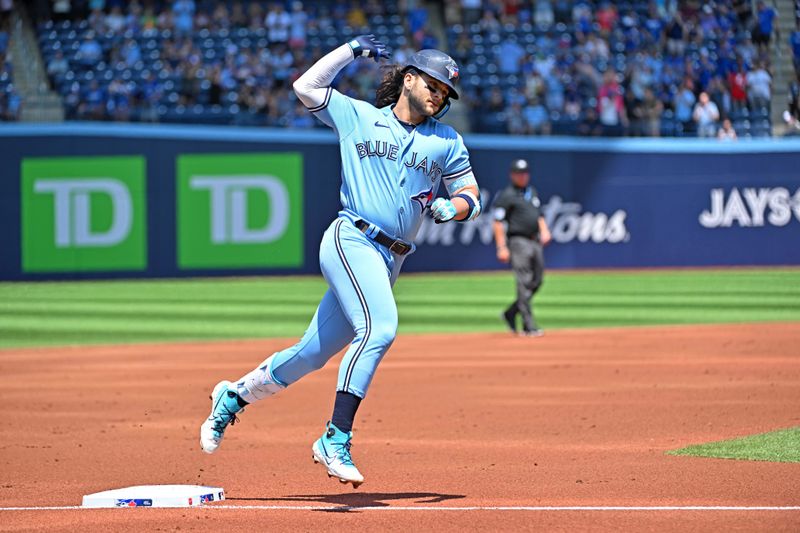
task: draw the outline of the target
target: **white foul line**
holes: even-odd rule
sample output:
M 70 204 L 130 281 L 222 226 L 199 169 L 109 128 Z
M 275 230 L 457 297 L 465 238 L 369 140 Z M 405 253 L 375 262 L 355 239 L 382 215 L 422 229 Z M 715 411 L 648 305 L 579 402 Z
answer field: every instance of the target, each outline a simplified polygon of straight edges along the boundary
M 800 506 L 453 506 L 449 507 L 439 506 L 325 506 L 299 505 L 220 505 L 210 504 L 196 507 L 183 507 L 179 509 L 204 509 L 241 510 L 295 510 L 318 511 L 458 511 L 521 511 L 544 512 L 579 511 L 615 511 L 619 512 L 632 511 L 737 511 L 741 512 L 752 511 L 800 511 Z M 90 508 L 78 506 L 43 506 L 41 507 L 0 507 L 0 511 L 49 511 L 72 510 L 102 510 L 102 508 Z M 178 509 L 162 507 L 149 507 L 153 509 Z

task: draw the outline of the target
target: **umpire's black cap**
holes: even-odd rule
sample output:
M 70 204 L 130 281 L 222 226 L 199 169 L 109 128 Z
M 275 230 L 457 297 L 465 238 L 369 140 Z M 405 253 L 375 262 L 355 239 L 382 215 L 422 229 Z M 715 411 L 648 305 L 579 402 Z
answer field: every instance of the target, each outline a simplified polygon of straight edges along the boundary
M 518 159 L 513 161 L 510 168 L 511 172 L 526 172 L 530 169 L 527 161 L 523 159 Z

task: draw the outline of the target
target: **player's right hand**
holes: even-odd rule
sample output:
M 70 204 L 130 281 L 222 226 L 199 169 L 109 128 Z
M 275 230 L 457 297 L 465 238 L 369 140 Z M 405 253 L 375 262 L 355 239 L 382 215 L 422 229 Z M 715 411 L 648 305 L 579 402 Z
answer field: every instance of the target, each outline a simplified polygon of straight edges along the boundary
M 510 254 L 509 249 L 505 246 L 504 246 L 497 249 L 497 257 L 500 262 L 504 263 L 508 263 L 510 259 Z
M 387 59 L 391 58 L 391 54 L 387 49 L 385 44 L 380 41 L 372 34 L 360 35 L 352 39 L 348 44 L 352 49 L 355 58 L 362 57 L 372 58 L 377 62 L 382 58 Z

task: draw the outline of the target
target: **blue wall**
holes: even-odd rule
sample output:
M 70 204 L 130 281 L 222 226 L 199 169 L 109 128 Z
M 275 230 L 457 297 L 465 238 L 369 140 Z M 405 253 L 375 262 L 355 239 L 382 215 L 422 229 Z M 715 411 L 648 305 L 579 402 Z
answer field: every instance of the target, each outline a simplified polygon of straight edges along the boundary
M 43 279 L 284 273 L 317 273 L 318 242 L 338 208 L 339 165 L 337 140 L 331 133 L 196 127 L 66 124 L 49 126 L 9 125 L 0 127 L 0 181 L 3 187 L 0 196 L 0 279 Z M 549 267 L 621 267 L 800 264 L 800 144 L 796 141 L 754 141 L 729 144 L 698 140 L 658 140 L 530 139 L 468 135 L 465 139 L 485 198 L 489 199 L 508 182 L 506 170 L 512 158 L 528 158 L 532 168 L 532 178 L 545 204 L 545 213 L 557 241 L 546 250 Z M 180 154 L 203 153 L 282 152 L 301 152 L 304 161 L 305 265 L 299 269 L 179 270 L 176 263 L 175 220 L 175 158 Z M 148 267 L 144 272 L 31 274 L 21 271 L 20 234 L 20 164 L 25 157 L 139 155 L 147 159 L 147 189 Z M 418 240 L 419 249 L 406 263 L 406 271 L 503 268 L 495 259 L 489 209 L 480 220 L 467 224 L 425 225 Z

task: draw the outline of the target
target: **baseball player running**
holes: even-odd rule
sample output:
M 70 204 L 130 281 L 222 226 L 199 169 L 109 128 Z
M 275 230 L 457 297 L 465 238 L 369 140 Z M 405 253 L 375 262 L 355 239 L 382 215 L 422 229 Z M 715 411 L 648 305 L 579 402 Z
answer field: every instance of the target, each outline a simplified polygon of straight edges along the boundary
M 412 55 L 406 65 L 393 65 L 387 70 L 376 92 L 376 105 L 350 98 L 329 87 L 338 73 L 356 58 L 390 58 L 385 46 L 371 35 L 361 35 L 324 56 L 294 83 L 294 91 L 306 107 L 338 134 L 342 161 L 341 210 L 323 236 L 320 249 L 320 267 L 329 287 L 299 343 L 272 355 L 236 382 L 222 381 L 213 388 L 211 413 L 201 427 L 200 440 L 205 453 L 215 453 L 229 424 L 233 424 L 245 406 L 277 393 L 323 365 L 335 354 L 348 345 L 339 369 L 333 415 L 321 437 L 312 444 L 313 461 L 324 465 L 329 476 L 357 487 L 365 480 L 353 462 L 350 452 L 354 417 L 381 360 L 395 338 L 399 319 L 392 289 L 405 257 L 415 249 L 412 243 L 427 208 L 437 223 L 472 220 L 480 214 L 479 191 L 463 141 L 458 132 L 436 120 L 448 110 L 450 99 L 457 99 L 458 66 L 448 55 L 437 50 L 424 50 Z M 441 182 L 445 185 L 450 199 L 433 198 Z

